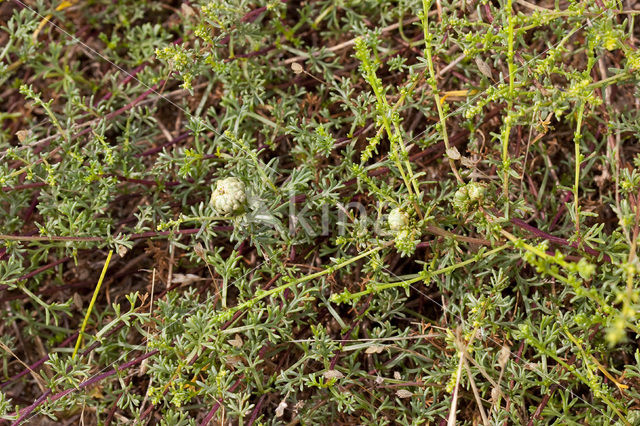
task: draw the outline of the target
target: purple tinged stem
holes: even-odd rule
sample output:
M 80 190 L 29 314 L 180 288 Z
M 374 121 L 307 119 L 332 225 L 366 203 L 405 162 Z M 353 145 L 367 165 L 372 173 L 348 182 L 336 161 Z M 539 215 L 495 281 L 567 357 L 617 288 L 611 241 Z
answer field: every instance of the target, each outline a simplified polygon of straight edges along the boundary
M 545 239 L 553 243 L 564 246 L 569 246 L 577 249 L 581 248 L 578 243 L 569 241 L 565 239 L 551 235 L 527 223 L 520 219 L 512 218 L 511 223 L 523 229 L 524 229 L 537 236 Z M 598 252 L 598 251 L 584 244 L 582 248 L 585 252 L 597 257 L 601 255 L 604 261 L 611 262 L 611 258 L 607 254 Z
M 53 262 L 38 268 L 31 272 L 20 277 L 15 281 L 19 281 L 18 282 L 27 280 L 45 271 L 54 267 L 71 259 L 70 255 L 65 257 L 57 260 Z M 9 288 L 9 286 L 7 285 L 0 285 L 0 292 Z
M 223 400 L 221 399 L 215 403 L 207 415 L 200 424 L 200 426 L 204 426 L 208 425 L 217 411 L 220 407 Z M 240 378 L 230 387 L 228 391 L 231 392 L 235 391 L 236 388 L 240 385 L 242 378 Z
M 252 426 L 256 419 L 262 407 L 262 405 L 267 394 L 263 394 L 258 401 L 252 413 L 248 423 L 248 426 Z
M 567 192 L 559 209 L 557 213 L 549 226 L 549 231 L 552 231 L 555 227 L 560 218 L 565 211 L 565 203 L 567 203 L 572 197 L 572 192 L 568 191 Z
M 146 359 L 151 357 L 160 352 L 157 349 L 140 356 L 117 367 L 109 371 L 94 376 L 81 383 L 76 387 L 65 390 L 58 393 L 49 398 L 47 397 L 53 392 L 49 389 L 30 406 L 24 409 L 20 417 L 11 426 L 16 426 L 23 422 L 34 410 L 46 400 L 49 402 L 53 402 L 73 392 L 90 386 L 108 377 L 112 376 L 121 371 L 127 370 L 133 366 L 140 363 Z
M 43 357 L 34 363 L 29 366 L 29 369 L 25 369 L 21 372 L 13 376 L 6 381 L 0 384 L 0 388 L 4 387 L 29 373 L 30 370 L 34 371 L 44 364 L 49 358 L 49 353 L 44 357 Z M 61 343 L 60 346 L 64 347 L 76 339 L 79 333 L 75 332 Z

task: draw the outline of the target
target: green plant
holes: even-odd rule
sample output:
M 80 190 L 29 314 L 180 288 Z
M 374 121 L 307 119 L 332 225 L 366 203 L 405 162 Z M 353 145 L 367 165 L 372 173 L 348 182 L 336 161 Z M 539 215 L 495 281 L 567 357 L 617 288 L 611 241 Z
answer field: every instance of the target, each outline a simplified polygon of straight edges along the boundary
M 0 1 L 0 299 L 4 309 L 0 313 L 0 419 L 19 423 L 49 418 L 105 424 L 127 422 L 173 424 L 239 423 L 494 424 L 634 424 L 638 422 L 640 347 L 637 239 L 640 232 L 640 161 L 635 148 L 640 129 L 637 109 L 639 56 L 635 44 L 635 12 L 615 1 L 536 3 L 525 1 L 316 1 L 297 4 L 281 0 L 48 2 Z

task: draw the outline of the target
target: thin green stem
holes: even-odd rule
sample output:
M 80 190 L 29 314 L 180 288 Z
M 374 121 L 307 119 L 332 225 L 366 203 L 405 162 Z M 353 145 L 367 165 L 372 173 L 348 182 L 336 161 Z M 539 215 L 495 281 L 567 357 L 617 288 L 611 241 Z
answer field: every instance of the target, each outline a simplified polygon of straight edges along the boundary
M 514 76 L 515 78 L 514 51 L 514 25 L 512 0 L 507 0 L 508 26 L 508 48 L 507 57 L 509 77 L 508 108 L 508 113 L 505 120 L 504 130 L 502 136 L 502 156 L 503 178 L 503 196 L 505 200 L 505 217 L 509 219 L 509 172 L 511 160 L 509 154 L 509 142 L 512 125 L 512 118 L 511 113 L 513 110 L 513 105 L 515 93 Z
M 534 335 L 529 332 L 526 336 L 527 342 L 533 346 L 539 351 L 552 359 L 572 374 L 588 387 L 591 388 L 592 384 L 592 380 L 580 373 L 575 365 L 571 365 L 553 351 L 548 350 L 544 343 L 536 338 Z M 618 410 L 614 402 L 609 399 L 603 392 L 596 392 L 599 398 L 616 413 L 625 425 L 631 425 L 626 419 L 626 416 Z M 544 376 L 541 372 L 540 374 Z
M 0 241 L 23 241 L 36 242 L 59 241 L 65 241 L 88 242 L 100 242 L 105 240 L 101 237 L 83 237 L 61 236 L 19 236 L 0 234 Z
M 399 119 L 396 114 L 396 107 L 402 104 L 409 91 L 403 90 L 399 100 L 393 108 L 389 104 L 386 98 L 384 88 L 382 87 L 381 80 L 377 77 L 374 65 L 371 61 L 370 54 L 365 42 L 360 38 L 355 40 L 356 56 L 361 60 L 365 78 L 371 87 L 376 97 L 378 113 L 382 121 L 382 125 L 386 132 L 390 142 L 392 152 L 390 156 L 400 173 L 418 216 L 423 217 L 417 201 L 417 197 L 420 191 L 417 183 L 414 178 L 413 171 L 411 164 L 408 160 L 408 152 L 402 138 L 402 134 L 399 124 Z
M 271 188 L 274 192 L 278 192 L 278 189 L 272 180 L 267 175 L 264 170 L 264 165 L 260 161 L 257 156 L 255 152 L 248 147 L 241 138 L 232 137 L 230 133 L 225 132 L 225 136 L 239 144 L 243 149 L 246 154 L 248 154 L 254 163 L 258 172 L 262 178 Z
M 104 281 L 105 275 L 113 253 L 113 250 L 110 250 L 104 265 L 96 287 L 86 313 L 83 321 L 81 327 L 80 331 L 78 335 L 72 356 L 72 360 L 75 357 L 79 349 L 86 326 L 96 300 L 103 281 Z
M 592 90 L 613 84 L 614 83 L 620 82 L 625 80 L 631 78 L 633 74 L 629 71 L 625 71 L 598 81 L 590 84 L 585 87 L 585 90 Z
M 299 278 L 278 286 L 274 288 L 260 293 L 251 299 L 238 305 L 232 309 L 232 312 L 248 308 L 255 304 L 257 302 L 272 295 L 281 293 L 287 289 L 297 285 L 334 272 L 355 262 L 392 245 L 391 241 L 373 248 L 340 263 L 318 272 Z
M 585 103 L 581 101 L 578 109 L 576 130 L 574 136 L 574 147 L 575 163 L 574 180 L 573 191 L 574 203 L 575 219 L 576 233 L 579 238 L 580 232 L 579 203 L 579 192 L 580 168 L 582 157 L 580 150 L 582 136 L 581 132 Z
M 46 310 L 49 309 L 49 305 L 45 303 L 42 299 L 32 292 L 25 286 L 21 286 L 20 289 L 32 299 Z
M 431 87 L 439 117 L 443 142 L 448 154 L 450 147 L 446 123 L 446 117 L 442 108 L 442 104 L 437 85 L 437 77 L 435 72 L 431 50 L 431 36 L 429 29 L 428 15 L 431 2 L 430 0 L 423 0 L 423 12 L 422 16 L 423 22 L 423 28 L 425 43 L 424 53 L 426 58 L 430 76 L 429 83 Z M 465 184 L 459 173 L 453 159 L 449 158 L 448 159 L 450 166 L 459 184 Z
M 186 216 L 179 219 L 183 223 L 195 222 L 216 221 L 221 221 L 233 219 L 233 216 Z
M 473 263 L 497 253 L 509 247 L 509 244 L 505 244 L 501 246 L 472 257 L 472 258 L 466 260 L 435 271 L 424 271 L 414 278 L 395 282 L 385 283 L 372 282 L 366 290 L 349 295 L 349 299 L 354 300 L 375 292 L 376 293 L 392 288 L 406 286 L 413 284 L 417 282 L 426 280 L 433 276 L 450 273 L 455 270 Z

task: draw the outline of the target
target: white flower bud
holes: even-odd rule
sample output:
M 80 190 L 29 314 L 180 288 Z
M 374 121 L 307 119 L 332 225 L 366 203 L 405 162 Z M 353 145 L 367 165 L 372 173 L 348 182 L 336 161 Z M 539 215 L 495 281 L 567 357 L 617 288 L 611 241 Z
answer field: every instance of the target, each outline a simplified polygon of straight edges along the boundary
M 409 218 L 407 214 L 398 208 L 394 208 L 389 214 L 388 218 L 388 222 L 389 226 L 392 231 L 400 231 L 403 227 L 407 226 L 409 222 Z
M 211 204 L 218 214 L 225 215 L 229 215 L 241 209 L 246 201 L 245 186 L 239 178 L 232 177 L 218 180 L 216 184 L 216 188 L 211 197 Z

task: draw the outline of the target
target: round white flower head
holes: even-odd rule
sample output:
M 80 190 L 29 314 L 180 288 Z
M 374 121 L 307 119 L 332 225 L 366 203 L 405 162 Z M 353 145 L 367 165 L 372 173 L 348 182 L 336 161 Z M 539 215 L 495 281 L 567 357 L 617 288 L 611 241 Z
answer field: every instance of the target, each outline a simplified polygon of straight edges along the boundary
M 246 201 L 245 186 L 243 182 L 239 179 L 234 177 L 230 177 L 216 181 L 216 188 L 213 192 L 211 198 L 211 204 L 218 214 L 225 215 L 231 214 L 241 209 Z
M 388 222 L 389 226 L 392 231 L 398 231 L 407 226 L 409 222 L 409 218 L 407 214 L 398 208 L 394 208 L 389 214 L 388 218 Z
M 473 201 L 481 201 L 484 197 L 486 190 L 486 188 L 482 185 L 478 183 L 474 182 L 467 184 L 467 186 L 468 190 L 467 190 L 469 198 Z

